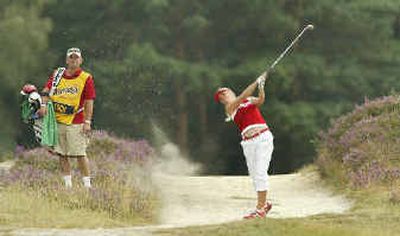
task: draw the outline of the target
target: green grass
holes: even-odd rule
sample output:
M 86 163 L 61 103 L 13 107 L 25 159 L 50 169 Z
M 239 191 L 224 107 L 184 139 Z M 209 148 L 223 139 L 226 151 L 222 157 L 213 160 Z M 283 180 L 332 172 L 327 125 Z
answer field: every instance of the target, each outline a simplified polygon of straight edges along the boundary
M 159 232 L 157 235 L 210 235 L 221 236 L 230 235 L 234 236 L 253 235 L 263 235 L 267 236 L 280 235 L 288 235 L 307 236 L 311 235 L 316 236 L 333 236 L 337 235 L 346 236 L 360 235 L 360 231 L 364 235 L 373 235 L 375 234 L 370 234 L 365 230 L 361 231 L 348 226 L 337 226 L 326 222 L 324 223 L 319 223 L 314 220 L 309 219 L 305 220 L 298 220 L 294 219 L 284 220 L 269 219 L 267 220 L 256 220 L 249 222 L 239 222 L 234 224 L 230 224 L 217 226 L 212 226 L 201 228 L 193 228 L 181 230 Z
M 1 190 L 0 195 L 0 226 L 10 228 L 23 228 L 27 227 L 50 228 L 97 228 L 101 227 L 106 228 L 115 227 L 132 226 L 133 222 L 136 224 L 143 224 L 148 223 L 139 218 L 135 219 L 131 218 L 124 219 L 122 218 L 114 219 L 108 215 L 108 213 L 104 211 L 94 211 L 87 208 L 82 208 L 70 207 L 60 204 L 60 202 L 50 200 L 42 197 L 36 196 L 34 192 L 30 192 L 14 187 L 10 187 Z M 71 193 L 71 200 L 80 204 L 78 199 Z
M 12 168 L 6 173 L 0 175 L 0 228 L 15 228 L 28 227 L 51 228 L 107 228 L 150 224 L 156 221 L 157 198 L 152 181 L 148 173 L 153 151 L 152 147 L 144 140 L 138 141 L 120 139 L 99 131 L 93 134 L 91 145 L 88 150 L 91 167 L 91 172 L 94 178 L 93 187 L 89 190 L 83 188 L 80 179 L 80 175 L 73 173 L 74 188 L 66 190 L 59 172 L 58 158 L 43 148 L 24 150 L 20 148 L 16 151 L 14 158 L 15 162 Z M 71 164 L 73 170 L 77 170 L 77 164 L 74 159 Z M 6 186 L 1 189 L 2 185 Z

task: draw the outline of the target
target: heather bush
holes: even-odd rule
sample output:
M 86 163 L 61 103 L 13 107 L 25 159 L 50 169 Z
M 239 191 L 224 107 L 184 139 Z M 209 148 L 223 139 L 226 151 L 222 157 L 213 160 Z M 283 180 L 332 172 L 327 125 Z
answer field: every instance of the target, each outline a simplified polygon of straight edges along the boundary
M 81 185 L 81 177 L 76 164 L 76 160 L 71 159 L 73 170 L 73 180 L 74 188 L 65 190 L 59 171 L 58 158 L 42 147 L 31 150 L 23 150 L 20 146 L 15 151 L 15 164 L 9 173 L 0 175 L 0 182 L 10 189 L 22 189 L 34 197 L 45 198 L 49 201 L 56 202 L 68 209 L 80 209 L 84 208 L 93 211 L 107 212 L 109 217 L 115 219 L 127 220 L 132 223 L 138 223 L 151 222 L 154 218 L 154 203 L 156 197 L 149 172 L 154 151 L 146 141 L 130 141 L 117 138 L 104 132 L 98 131 L 94 133 L 88 149 L 93 187 L 88 190 Z
M 335 180 L 339 184 L 346 184 L 358 188 L 362 188 L 377 184 L 392 187 L 400 177 L 400 96 L 387 96 L 371 101 L 366 100 L 364 104 L 356 107 L 355 110 L 333 121 L 331 127 L 328 131 L 321 133 L 317 142 L 317 150 L 318 156 L 316 162 L 320 170 L 323 175 Z

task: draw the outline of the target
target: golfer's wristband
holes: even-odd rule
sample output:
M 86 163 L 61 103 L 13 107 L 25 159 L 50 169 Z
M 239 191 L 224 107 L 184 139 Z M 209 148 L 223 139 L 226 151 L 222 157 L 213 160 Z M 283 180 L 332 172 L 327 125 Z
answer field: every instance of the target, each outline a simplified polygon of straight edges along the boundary
M 42 107 L 46 107 L 48 105 L 45 103 L 41 103 L 40 107 L 41 106 Z

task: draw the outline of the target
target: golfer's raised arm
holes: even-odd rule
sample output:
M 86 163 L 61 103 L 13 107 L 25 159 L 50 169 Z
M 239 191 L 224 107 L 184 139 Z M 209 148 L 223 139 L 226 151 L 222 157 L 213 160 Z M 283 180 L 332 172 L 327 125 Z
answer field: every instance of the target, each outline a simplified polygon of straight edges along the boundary
M 265 100 L 265 92 L 264 88 L 265 84 L 265 80 L 268 78 L 268 74 L 264 73 L 259 77 L 257 78 L 258 86 L 258 97 L 253 98 L 252 103 L 256 105 L 257 106 L 259 106 L 263 104 Z
M 256 89 L 258 84 L 257 80 L 256 80 L 252 83 L 238 96 L 236 98 L 231 104 L 228 105 L 233 108 L 234 108 L 233 110 L 237 108 L 240 104 L 244 100 L 253 94 L 255 90 Z

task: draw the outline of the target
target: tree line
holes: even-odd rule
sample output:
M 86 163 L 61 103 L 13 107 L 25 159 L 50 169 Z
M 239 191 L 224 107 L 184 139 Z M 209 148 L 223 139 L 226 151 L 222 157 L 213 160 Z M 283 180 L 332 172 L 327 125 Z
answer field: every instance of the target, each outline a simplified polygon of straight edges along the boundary
M 275 151 L 271 171 L 276 174 L 292 171 L 313 160 L 315 154 L 313 141 L 318 132 L 328 126 L 330 120 L 347 111 L 366 97 L 371 98 L 393 93 L 399 90 L 400 4 L 397 0 L 373 1 L 358 0 L 346 1 L 319 0 L 236 0 L 202 1 L 164 0 L 106 1 L 48 0 L 20 1 L 0 0 L 0 73 L 0 104 L 0 142 L 3 150 L 11 150 L 16 143 L 25 142 L 19 122 L 18 91 L 24 83 L 30 82 L 42 87 L 54 68 L 64 64 L 65 51 L 68 47 L 77 46 L 83 50 L 84 68 L 94 75 L 98 95 L 95 104 L 95 125 L 97 129 L 104 129 L 121 136 L 154 140 L 153 132 L 154 126 L 160 127 L 181 150 L 194 161 L 205 164 L 207 173 L 240 174 L 246 170 L 239 144 L 240 138 L 233 124 L 224 122 L 223 109 L 212 101 L 213 93 L 220 85 L 230 86 L 238 93 L 267 68 L 306 24 L 313 23 L 317 29 L 304 37 L 289 55 L 277 67 L 266 86 L 267 100 L 262 109 L 275 137 Z

